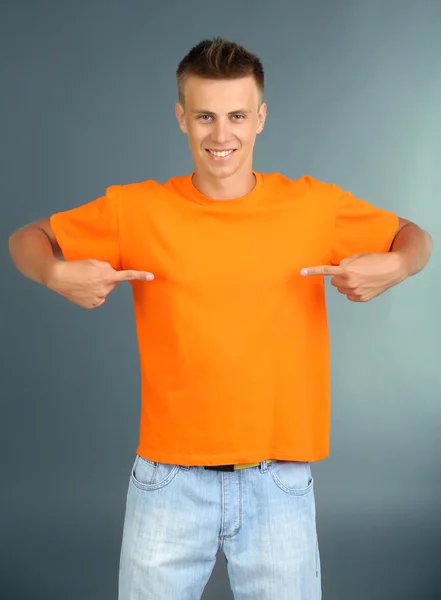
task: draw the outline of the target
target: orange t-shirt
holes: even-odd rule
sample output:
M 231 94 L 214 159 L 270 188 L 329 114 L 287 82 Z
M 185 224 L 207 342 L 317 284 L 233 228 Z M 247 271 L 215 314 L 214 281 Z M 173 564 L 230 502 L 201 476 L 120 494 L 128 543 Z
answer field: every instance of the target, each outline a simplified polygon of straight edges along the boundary
M 79 207 L 52 215 L 50 224 L 67 261 L 93 258 L 110 262 L 115 269 L 133 269 L 154 272 L 154 282 L 132 281 L 141 370 L 141 408 L 138 453 L 151 460 L 186 465 L 211 465 L 254 462 L 270 458 L 300 461 L 313 461 L 325 458 L 329 452 L 330 416 L 330 353 L 323 277 L 301 277 L 302 267 L 337 263 L 344 258 L 359 252 L 387 252 L 398 228 L 398 216 L 374 206 L 337 187 L 306 175 L 294 181 L 280 174 L 255 172 L 256 185 L 248 195 L 233 200 L 213 200 L 201 194 L 193 185 L 191 175 L 172 178 L 163 185 L 151 180 L 108 187 L 104 196 Z

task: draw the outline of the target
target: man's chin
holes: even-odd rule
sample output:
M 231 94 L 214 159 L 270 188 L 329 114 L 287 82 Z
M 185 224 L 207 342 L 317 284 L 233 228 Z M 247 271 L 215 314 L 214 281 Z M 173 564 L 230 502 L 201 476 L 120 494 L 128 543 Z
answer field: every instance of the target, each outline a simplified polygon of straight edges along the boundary
M 210 176 L 216 178 L 220 179 L 224 179 L 233 176 L 239 169 L 241 165 L 224 164 L 226 165 L 204 165 L 204 171 L 210 174 Z

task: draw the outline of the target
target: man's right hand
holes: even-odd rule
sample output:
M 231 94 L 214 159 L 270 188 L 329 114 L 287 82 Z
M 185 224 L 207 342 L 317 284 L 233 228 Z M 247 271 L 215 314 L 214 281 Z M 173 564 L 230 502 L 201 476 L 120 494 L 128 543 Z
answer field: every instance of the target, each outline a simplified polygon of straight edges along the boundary
M 150 281 L 154 279 L 154 275 L 149 272 L 130 270 L 116 271 L 109 263 L 93 259 L 65 262 L 57 260 L 51 263 L 47 274 L 46 283 L 48 288 L 63 296 L 70 301 L 86 309 L 94 309 L 104 304 L 107 296 L 120 282 L 137 280 Z

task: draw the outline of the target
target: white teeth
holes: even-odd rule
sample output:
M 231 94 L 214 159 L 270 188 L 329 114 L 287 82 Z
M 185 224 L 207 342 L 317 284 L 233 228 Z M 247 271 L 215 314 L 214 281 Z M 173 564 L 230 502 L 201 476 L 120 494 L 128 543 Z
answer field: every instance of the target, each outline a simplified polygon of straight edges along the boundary
M 224 157 L 232 153 L 234 151 L 232 150 L 228 151 L 224 151 L 220 152 L 210 150 L 210 154 L 211 153 L 216 156 L 220 157 Z

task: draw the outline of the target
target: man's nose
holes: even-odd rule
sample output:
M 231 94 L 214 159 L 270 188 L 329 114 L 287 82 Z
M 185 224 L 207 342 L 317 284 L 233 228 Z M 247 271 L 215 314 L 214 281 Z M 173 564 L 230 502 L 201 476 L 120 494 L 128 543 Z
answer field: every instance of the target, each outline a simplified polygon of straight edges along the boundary
M 213 141 L 219 144 L 224 144 L 229 138 L 228 122 L 226 122 L 222 119 L 218 119 L 215 125 L 212 136 L 213 136 Z

